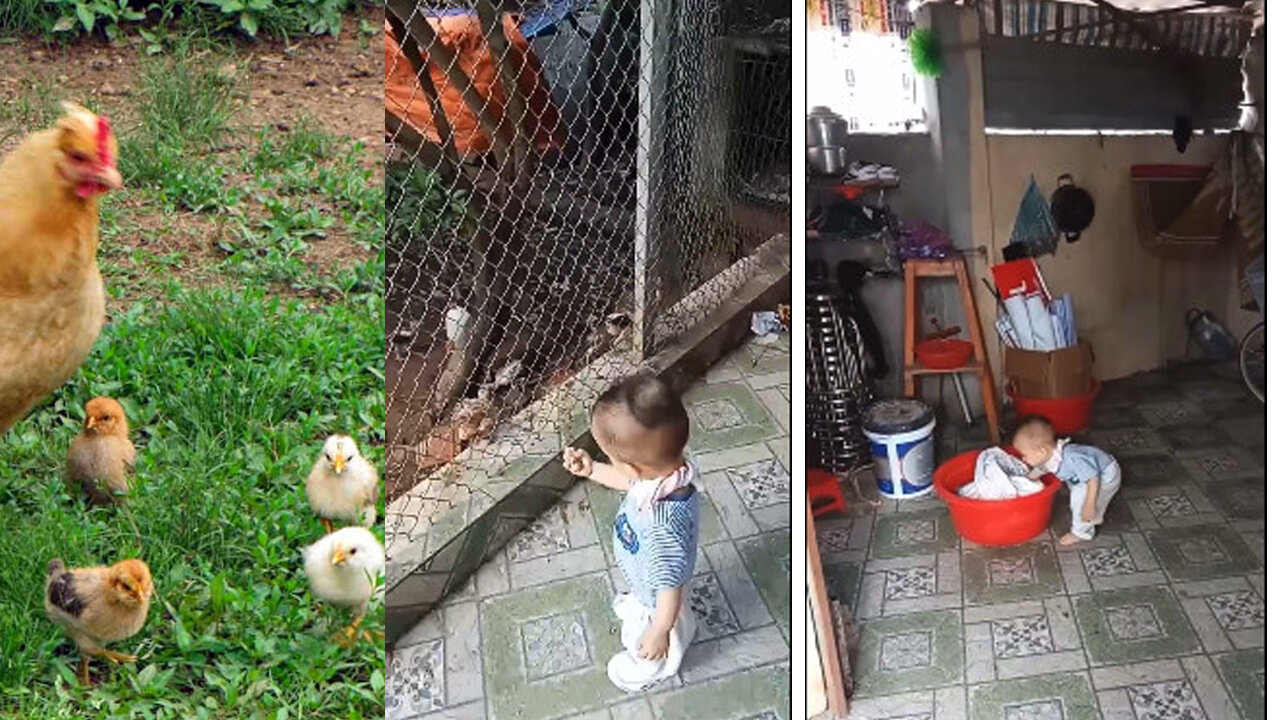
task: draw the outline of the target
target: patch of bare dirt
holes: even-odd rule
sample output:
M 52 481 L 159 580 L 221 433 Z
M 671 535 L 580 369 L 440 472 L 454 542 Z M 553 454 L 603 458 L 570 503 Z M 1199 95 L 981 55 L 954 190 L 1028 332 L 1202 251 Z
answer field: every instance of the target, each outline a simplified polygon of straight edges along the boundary
M 366 150 L 358 160 L 378 184 L 382 178 L 383 56 L 381 42 L 382 10 L 372 7 L 359 16 L 377 32 L 371 36 L 360 32 L 359 17 L 348 17 L 340 37 L 296 38 L 287 43 L 268 39 L 237 45 L 220 68 L 241 78 L 232 131 L 215 153 L 221 164 L 235 166 L 240 153 L 255 148 L 260 127 L 268 126 L 284 132 L 308 119 L 332 134 L 363 142 Z M 9 106 L 10 116 L 25 105 L 37 105 L 39 92 L 99 107 L 120 129 L 133 126 L 139 75 L 145 61 L 141 40 L 133 36 L 112 44 L 100 39 L 86 39 L 67 46 L 51 45 L 31 38 L 0 44 L 0 103 Z M 112 199 L 120 219 L 119 232 L 104 241 L 104 261 L 144 293 L 149 286 L 160 287 L 165 279 L 165 261 L 156 262 L 155 256 L 180 257 L 168 277 L 178 276 L 191 285 L 221 285 L 229 282 L 209 269 L 225 255 L 217 245 L 236 231 L 228 213 L 167 213 L 126 192 Z M 368 257 L 370 252 L 356 244 L 347 231 L 335 225 L 324 238 L 312 238 L 305 261 L 321 275 L 332 275 Z M 7 135 L 0 127 L 0 154 L 10 151 L 22 135 Z M 249 198 L 243 208 L 250 222 L 262 215 L 260 204 Z M 234 185 L 251 189 L 255 179 L 242 173 L 227 178 Z M 336 218 L 341 211 L 335 202 L 315 200 L 323 212 Z M 129 298 L 120 298 L 112 306 L 128 305 Z
M 372 150 L 381 146 L 383 93 L 382 11 L 375 8 L 364 11 L 362 18 L 379 31 L 370 37 L 359 32 L 357 18 L 349 17 L 339 37 L 298 38 L 288 43 L 267 39 L 239 44 L 231 69 L 248 77 L 239 122 L 253 127 L 290 123 L 310 115 L 331 132 L 364 141 Z M 131 36 L 112 45 L 100 39 L 88 39 L 63 47 L 28 38 L 0 45 L 0 84 L 6 102 L 13 100 L 21 90 L 35 83 L 53 81 L 62 96 L 96 102 L 107 112 L 120 111 L 134 92 L 142 58 L 142 42 Z M 379 149 L 374 155 L 380 161 Z

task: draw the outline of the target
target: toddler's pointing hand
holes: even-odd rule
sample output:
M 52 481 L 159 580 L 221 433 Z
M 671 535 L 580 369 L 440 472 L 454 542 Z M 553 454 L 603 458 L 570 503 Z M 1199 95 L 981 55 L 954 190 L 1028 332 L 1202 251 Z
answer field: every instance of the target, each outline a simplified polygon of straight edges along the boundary
M 594 462 L 586 451 L 576 448 L 570 447 L 566 447 L 563 452 L 563 464 L 565 469 L 573 475 L 580 477 L 589 477 L 593 471 Z

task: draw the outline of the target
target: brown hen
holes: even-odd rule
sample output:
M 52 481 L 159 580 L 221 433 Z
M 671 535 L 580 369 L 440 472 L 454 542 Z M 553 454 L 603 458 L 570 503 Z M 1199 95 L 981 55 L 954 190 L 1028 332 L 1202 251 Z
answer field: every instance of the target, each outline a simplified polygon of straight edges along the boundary
M 96 258 L 99 235 L 98 196 L 122 186 L 121 176 L 116 167 L 116 140 L 107 121 L 79 106 L 64 103 L 65 114 L 53 128 L 28 135 L 0 164 L 0 435 L 7 431 L 37 404 L 76 372 L 96 341 L 105 318 L 105 293 Z

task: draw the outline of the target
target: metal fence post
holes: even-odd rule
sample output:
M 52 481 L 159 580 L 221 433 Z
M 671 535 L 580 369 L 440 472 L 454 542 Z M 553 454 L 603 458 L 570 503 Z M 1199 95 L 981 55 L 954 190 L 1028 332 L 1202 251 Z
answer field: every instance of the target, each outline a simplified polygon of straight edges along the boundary
M 651 260 L 657 256 L 660 226 L 656 217 L 663 159 L 660 152 L 663 146 L 665 86 L 670 37 L 671 0 L 640 0 L 639 103 L 636 165 L 637 169 L 635 255 L 635 336 L 633 350 L 638 360 L 650 354 L 654 340 L 654 328 L 659 310 L 657 299 L 657 272 L 651 273 Z

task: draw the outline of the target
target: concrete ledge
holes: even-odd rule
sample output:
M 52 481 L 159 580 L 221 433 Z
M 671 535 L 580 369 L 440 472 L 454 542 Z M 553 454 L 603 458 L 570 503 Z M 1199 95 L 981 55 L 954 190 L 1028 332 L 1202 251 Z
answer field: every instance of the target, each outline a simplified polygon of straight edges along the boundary
M 398 640 L 533 520 L 551 507 L 577 481 L 560 466 L 560 450 L 568 444 L 595 448 L 589 435 L 587 412 L 595 397 L 614 381 L 642 367 L 618 353 L 601 357 L 568 381 L 502 424 L 486 442 L 473 446 L 387 507 L 386 633 L 389 644 Z M 683 391 L 750 334 L 750 312 L 774 307 L 790 293 L 790 241 L 780 234 L 676 305 L 661 317 L 656 334 L 661 350 L 642 364 Z M 715 308 L 708 313 L 695 313 L 705 307 Z

